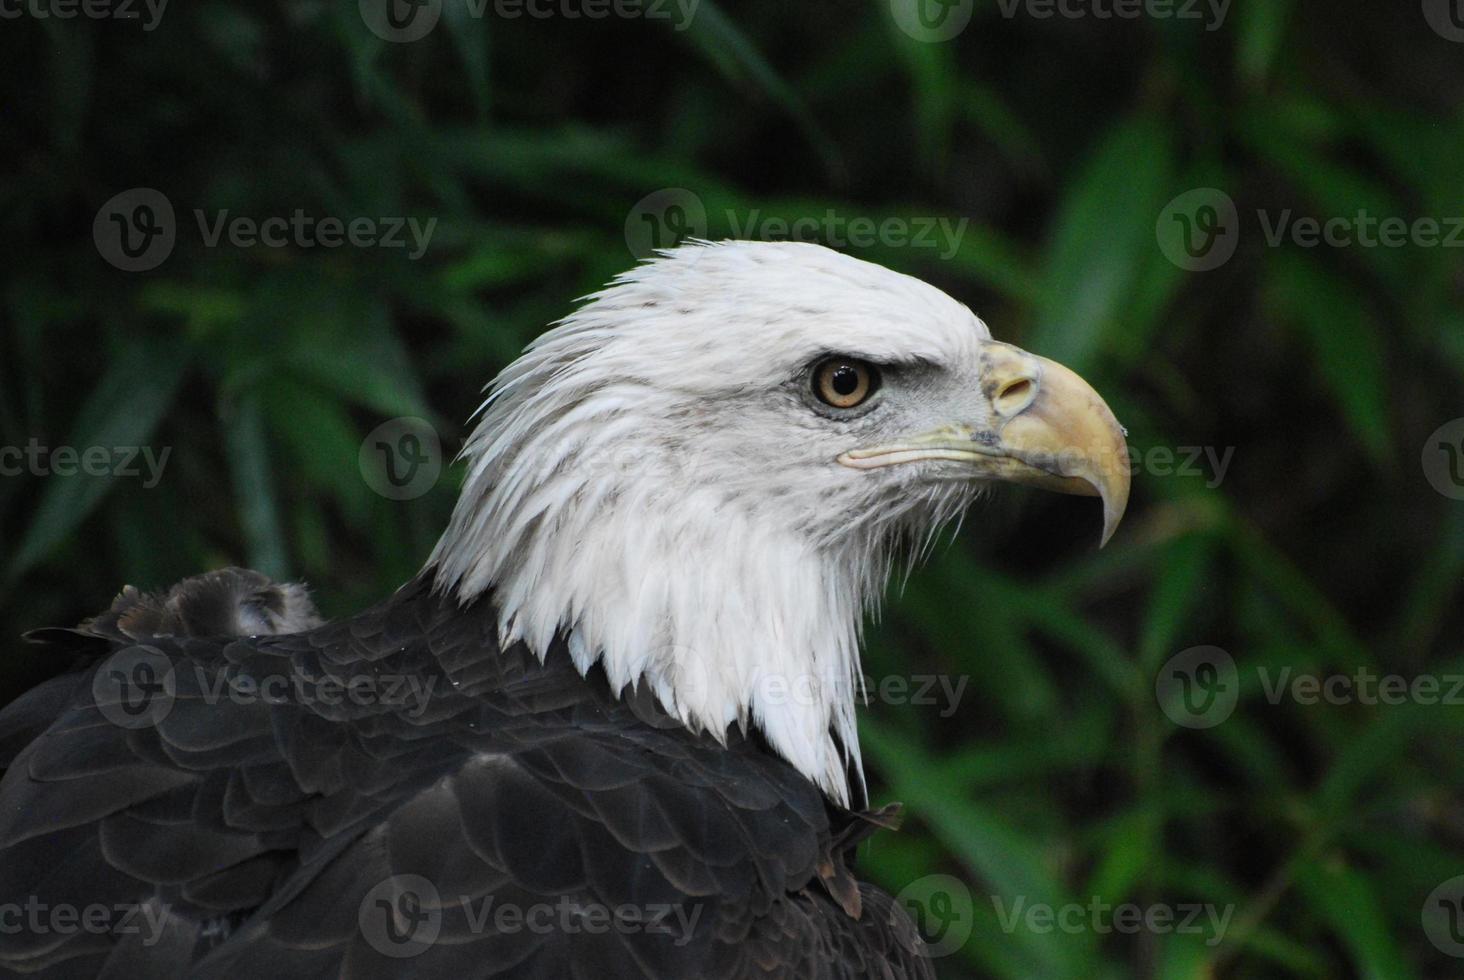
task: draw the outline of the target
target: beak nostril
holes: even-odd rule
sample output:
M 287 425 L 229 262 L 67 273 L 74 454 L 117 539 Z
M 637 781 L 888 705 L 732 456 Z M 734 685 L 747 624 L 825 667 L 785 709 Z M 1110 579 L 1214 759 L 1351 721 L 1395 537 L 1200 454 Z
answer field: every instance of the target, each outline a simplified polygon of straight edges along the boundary
M 1000 415 L 1009 417 L 1019 413 L 1027 407 L 1035 396 L 1035 382 L 1029 378 L 1019 378 L 1005 384 L 998 392 L 992 404 Z

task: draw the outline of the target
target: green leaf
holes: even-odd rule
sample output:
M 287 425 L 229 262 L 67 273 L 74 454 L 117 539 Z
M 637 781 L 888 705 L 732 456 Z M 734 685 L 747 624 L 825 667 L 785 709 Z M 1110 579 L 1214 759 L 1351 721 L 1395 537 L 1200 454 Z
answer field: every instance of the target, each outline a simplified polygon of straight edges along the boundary
M 1390 705 L 1362 730 L 1354 730 L 1334 761 L 1317 792 L 1317 804 L 1323 813 L 1340 820 L 1367 799 L 1366 791 L 1385 776 L 1418 733 L 1430 728 L 1430 716 L 1438 707 L 1411 703 L 1402 705 Z M 1441 686 L 1441 694 L 1449 689 L 1446 683 Z
M 367 520 L 372 494 L 360 473 L 358 457 L 363 434 L 352 421 L 341 402 L 289 377 L 277 376 L 264 381 L 260 389 L 270 435 L 285 451 L 284 472 L 301 475 L 312 490 L 325 492 L 334 500 L 352 526 L 362 526 Z
M 1337 134 L 1317 135 L 1299 127 L 1299 118 L 1285 114 L 1285 105 L 1265 105 L 1241 114 L 1238 130 L 1252 150 L 1282 173 L 1302 196 L 1302 207 L 1297 207 L 1289 197 L 1264 201 L 1256 223 L 1264 227 L 1247 226 L 1246 233 L 1258 233 L 1273 250 L 1286 243 L 1298 219 L 1313 218 L 1324 227 L 1330 222 L 1346 222 L 1350 244 L 1345 250 L 1371 266 L 1398 296 L 1407 295 L 1411 269 L 1416 263 L 1416 250 L 1386 247 L 1378 243 L 1379 224 L 1383 219 L 1406 220 L 1412 217 L 1392 190 L 1370 176 L 1337 161 Z
M 1106 902 L 1117 904 L 1128 899 L 1143 875 L 1161 851 L 1159 847 L 1162 822 L 1158 813 L 1147 807 L 1129 811 L 1110 823 L 1099 838 L 1098 861 L 1084 893 L 1100 897 Z
M 1117 361 L 1135 370 L 1153 372 L 1158 366 L 1154 357 L 1156 347 L 1164 337 L 1163 332 L 1176 328 L 1167 318 L 1174 296 L 1195 277 L 1174 262 L 1159 247 L 1140 252 L 1132 290 L 1110 334 L 1110 347 Z M 1233 184 L 1225 170 L 1215 164 L 1187 168 L 1173 186 L 1185 188 L 1222 188 Z M 1169 231 L 1178 227 L 1170 224 Z
M 1250 84 L 1256 85 L 1264 82 L 1270 73 L 1284 37 L 1286 25 L 1294 4 L 1294 0 L 1267 0 L 1263 2 L 1242 3 L 1237 10 L 1238 22 L 1237 61 L 1241 77 Z
M 388 416 L 417 416 L 435 420 L 409 354 L 394 330 L 385 310 L 377 303 L 357 304 L 348 307 L 355 318 L 349 324 L 340 320 L 318 324 L 318 332 L 301 332 L 295 335 L 296 342 L 287 366 L 295 373 L 357 404 Z
M 1162 564 L 1155 567 L 1155 583 L 1144 622 L 1140 644 L 1140 662 L 1146 672 L 1156 669 L 1166 657 L 1177 653 L 1176 642 L 1185 627 L 1193 607 L 1202 595 L 1202 585 L 1209 574 L 1212 552 L 1209 541 L 1202 536 L 1192 535 L 1171 542 L 1161 558 Z
M 699 0 L 695 15 L 685 23 L 675 25 L 728 82 L 758 91 L 777 105 L 796 121 L 805 138 L 818 153 L 828 173 L 841 174 L 843 169 L 838 148 L 820 125 L 795 88 L 788 84 L 767 60 L 757 46 L 713 0 Z
M 159 421 L 172 402 L 188 365 L 188 351 L 182 345 L 149 337 L 132 339 L 112 362 L 96 387 L 87 396 L 71 428 L 68 445 L 80 452 L 96 446 L 110 450 L 148 445 Z M 12 579 L 35 565 L 66 539 L 124 477 L 114 474 L 95 476 L 78 472 L 72 475 L 51 474 L 35 515 L 20 542 L 7 574 Z M 151 447 L 160 461 L 162 449 Z
M 992 812 L 951 792 L 952 786 L 938 777 L 935 762 L 913 741 L 866 719 L 861 730 L 863 744 L 896 796 L 910 806 L 912 814 L 931 827 L 936 836 L 983 879 L 972 891 L 986 890 L 988 903 L 999 896 L 1006 908 L 1020 900 L 1024 905 L 1043 904 L 1057 908 L 1071 902 L 1059 880 L 1048 871 L 1042 845 Z M 1092 934 L 1086 933 L 1074 936 L 1038 932 L 1018 927 L 1009 938 L 1025 947 L 1043 967 L 1043 976 L 1076 977 L 1085 976 L 1081 964 L 1091 959 Z M 987 908 L 979 897 L 977 913 L 986 914 Z
M 1160 950 L 1159 965 L 1155 975 L 1160 980 L 1211 980 L 1213 975 L 1208 966 L 1208 956 L 1211 951 L 1199 937 L 1171 933 L 1160 937 Z
M 488 44 L 491 33 L 485 29 L 484 19 L 472 16 L 471 3 L 445 3 L 442 12 L 442 22 L 464 66 L 468 91 L 480 121 L 488 117 L 490 85 Z
M 1034 169 L 1044 174 L 1048 169 L 1037 133 L 1006 103 L 995 88 L 970 80 L 962 89 L 959 96 L 960 118 L 980 131 L 1005 153 L 1014 165 Z
M 920 146 L 926 172 L 936 174 L 941 161 L 948 159 L 948 148 L 959 102 L 957 95 L 959 73 L 953 51 L 947 45 L 926 43 L 915 39 L 896 27 L 891 17 L 888 22 L 888 32 L 910 76 L 915 110 L 911 121 L 914 135 Z
M 1306 901 L 1329 926 L 1334 936 L 1350 953 L 1352 963 L 1358 976 L 1380 980 L 1407 980 L 1417 975 L 1402 954 L 1367 875 L 1332 858 L 1302 860 L 1297 869 L 1297 886 Z M 1417 924 L 1416 916 L 1411 916 L 1415 929 Z
M 230 467 L 238 512 L 247 550 L 247 565 L 276 579 L 289 577 L 289 566 L 269 455 L 262 400 L 259 391 L 251 388 L 241 393 L 224 414 L 224 443 Z
M 1050 715 L 1059 705 L 1055 687 L 1024 633 L 1022 619 L 1004 598 L 1001 588 L 988 581 L 986 573 L 963 551 L 953 548 L 946 550 L 910 583 L 900 603 L 900 615 L 927 636 L 935 647 L 959 658 L 952 668 L 971 677 L 971 688 L 984 691 L 997 715 L 1017 723 L 1033 724 Z M 894 642 L 906 632 L 896 624 Z M 971 649 L 973 637 L 980 637 L 980 649 Z M 881 630 L 881 637 L 891 631 Z
M 1422 193 L 1425 212 L 1440 218 L 1460 215 L 1464 200 L 1457 174 L 1453 171 L 1464 143 L 1464 122 L 1456 118 L 1445 118 L 1408 108 L 1389 106 L 1367 108 L 1360 111 L 1359 127 L 1372 150 L 1383 158 L 1397 177 Z
M 76 152 L 93 97 L 97 63 L 95 37 L 90 31 L 76 31 L 53 17 L 42 21 L 54 66 L 50 76 L 51 109 L 49 120 L 56 144 L 69 152 Z
M 1281 251 L 1270 265 L 1266 285 L 1266 300 L 1277 316 L 1295 325 L 1308 341 L 1324 384 L 1328 387 L 1354 434 L 1375 463 L 1382 467 L 1390 457 L 1392 448 L 1385 346 L 1365 299 L 1349 281 L 1328 271 L 1311 258 L 1289 249 Z
M 1144 116 L 1117 122 L 1085 165 L 1061 204 L 1045 259 L 1035 325 L 1025 345 L 1036 352 L 1059 361 L 1082 374 L 1116 334 L 1126 330 L 1122 315 L 1145 259 L 1158 250 L 1154 235 L 1154 223 L 1170 192 L 1174 168 L 1171 130 L 1152 117 Z

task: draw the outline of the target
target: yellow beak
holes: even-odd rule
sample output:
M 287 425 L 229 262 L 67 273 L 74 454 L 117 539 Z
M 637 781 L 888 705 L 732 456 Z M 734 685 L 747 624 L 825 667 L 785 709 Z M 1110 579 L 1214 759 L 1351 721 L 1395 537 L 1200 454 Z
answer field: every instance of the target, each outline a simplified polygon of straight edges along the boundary
M 979 426 L 957 421 L 889 445 L 852 450 L 838 457 L 838 462 L 856 469 L 870 469 L 922 460 L 946 460 L 970 464 L 972 478 L 1019 483 L 1066 493 L 1100 497 L 1103 505 L 1103 529 L 1100 546 L 1110 539 L 1125 511 L 1130 489 L 1130 467 L 1124 431 L 1104 401 L 1082 378 L 1061 364 L 991 340 L 982 348 L 980 390 L 989 407 L 988 422 Z

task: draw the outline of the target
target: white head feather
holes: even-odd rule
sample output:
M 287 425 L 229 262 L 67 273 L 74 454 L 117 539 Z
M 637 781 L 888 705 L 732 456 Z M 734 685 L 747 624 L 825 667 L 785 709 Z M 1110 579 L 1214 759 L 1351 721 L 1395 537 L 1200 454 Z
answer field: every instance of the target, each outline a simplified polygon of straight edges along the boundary
M 987 327 L 964 306 L 922 281 L 810 244 L 729 242 L 683 246 L 625 273 L 536 341 L 495 380 L 464 452 L 471 468 L 450 524 L 432 556 L 438 584 L 466 602 L 493 588 L 505 642 L 522 640 L 541 656 L 558 633 L 566 633 L 579 670 L 601 661 L 615 690 L 643 681 L 685 724 L 723 738 L 730 724 L 755 724 L 779 754 L 839 802 L 850 801 L 847 772 L 861 773 L 855 720 L 862 616 L 880 597 L 894 557 L 964 509 L 975 489 L 959 468 L 933 463 L 860 472 L 835 462 L 842 451 L 940 425 L 956 406 L 979 414 L 982 402 L 968 398 Z M 833 353 L 910 370 L 887 378 L 876 410 L 845 415 L 820 410 L 808 388 L 810 365 Z

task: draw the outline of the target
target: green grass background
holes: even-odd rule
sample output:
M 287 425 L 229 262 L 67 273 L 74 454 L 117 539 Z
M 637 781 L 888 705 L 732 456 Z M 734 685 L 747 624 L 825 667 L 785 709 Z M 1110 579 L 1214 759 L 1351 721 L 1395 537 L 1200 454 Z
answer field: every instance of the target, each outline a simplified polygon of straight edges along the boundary
M 633 262 L 623 230 L 634 203 L 659 188 L 689 188 L 705 203 L 714 239 L 752 215 L 969 218 L 955 255 L 890 244 L 850 251 L 931 280 L 976 309 L 1000 337 L 1071 364 L 1108 397 L 1138 447 L 1235 447 L 1225 479 L 1140 472 L 1125 526 L 1098 552 L 1096 504 L 1020 491 L 997 493 L 891 600 L 870 638 L 866 669 L 875 676 L 937 673 L 970 679 L 957 711 L 875 703 L 861 723 L 876 799 L 908 803 L 907 827 L 866 847 L 867 872 L 894 890 L 932 874 L 953 874 L 971 888 L 971 938 L 939 964 L 943 977 L 1462 977 L 1464 964 L 1430 945 L 1420 921 L 1426 895 L 1464 868 L 1464 707 L 1270 704 L 1256 680 L 1258 666 L 1320 674 L 1463 672 L 1464 504 L 1433 491 L 1419 463 L 1429 432 L 1464 413 L 1464 252 L 1456 248 L 1270 247 L 1254 214 L 1464 216 L 1464 47 L 1430 30 L 1418 3 L 1235 1 L 1216 31 L 1186 19 L 1041 19 L 982 0 L 955 41 L 921 44 L 896 28 L 887 0 L 701 2 L 686 30 L 662 19 L 468 18 L 449 0 L 440 26 L 422 42 L 388 45 L 367 32 L 353 2 L 176 3 L 151 32 L 134 22 L 19 18 L 0 25 L 0 317 L 0 444 L 172 446 L 164 480 L 0 477 L 0 695 L 8 697 L 58 668 L 12 638 L 101 609 L 124 582 L 155 586 L 230 562 L 309 580 L 327 614 L 348 614 L 411 576 L 452 507 L 459 470 L 420 499 L 396 503 L 372 493 L 357 468 L 361 439 L 384 419 L 428 417 L 455 452 L 482 384 L 574 300 Z M 413 263 L 400 250 L 203 247 L 191 209 L 246 215 L 416 216 L 438 220 L 427 254 Z M 1089 902 L 1210 903 L 1235 909 L 1223 943 L 1190 934 L 1003 931 L 996 904 Z M 137 185 L 163 190 L 180 214 L 179 246 L 158 270 L 127 275 L 100 260 L 90 228 L 104 200 Z M 1227 722 L 1201 731 L 1172 725 L 1154 700 L 1155 673 L 1172 654 L 1201 643 L 1223 646 L 1241 667 L 1241 705 Z M 1165 202 L 1193 187 L 1221 188 L 1238 203 L 1243 231 L 1235 257 L 1213 272 L 1184 272 L 1163 257 L 1154 229 Z

